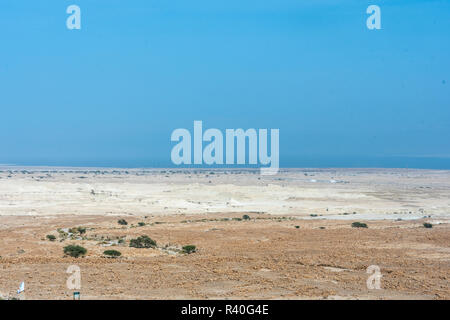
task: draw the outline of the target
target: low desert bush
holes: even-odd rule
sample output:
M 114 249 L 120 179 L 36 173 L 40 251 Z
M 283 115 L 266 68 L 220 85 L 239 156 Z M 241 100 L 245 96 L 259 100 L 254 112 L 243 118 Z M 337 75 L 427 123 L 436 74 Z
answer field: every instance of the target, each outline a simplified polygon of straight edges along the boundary
M 63 240 L 67 239 L 68 235 L 68 233 L 61 229 L 57 229 L 59 236 L 62 240 Z
M 423 223 L 423 226 L 426 228 L 431 228 L 434 226 L 430 223 Z
M 129 223 L 124 219 L 120 219 L 119 221 L 118 219 L 118 224 L 122 225 L 126 225 Z
M 113 258 L 121 256 L 121 252 L 120 252 L 116 250 L 107 250 L 103 252 L 105 256 L 113 257 Z
M 83 247 L 76 245 L 69 245 L 65 247 L 64 248 L 64 252 L 65 254 L 76 258 L 80 256 L 84 256 L 87 252 L 87 251 L 88 250 Z
M 366 223 L 354 222 L 350 225 L 354 228 L 368 228 L 367 224 Z
M 246 220 L 250 220 L 250 216 L 248 215 L 243 215 L 242 219 Z
M 80 227 L 73 227 L 75 228 L 70 228 L 68 231 L 73 234 L 78 234 L 76 233 L 83 234 L 86 232 L 86 228 Z
M 46 238 L 50 241 L 55 241 L 56 240 L 56 236 L 52 235 L 48 234 L 50 235 L 46 235 Z
M 182 247 L 184 253 L 188 254 L 196 252 L 196 246 L 194 245 L 187 245 Z
M 130 247 L 139 248 L 149 248 L 156 247 L 156 241 L 152 240 L 152 239 L 145 235 L 144 235 L 132 240 L 131 238 L 130 243 Z

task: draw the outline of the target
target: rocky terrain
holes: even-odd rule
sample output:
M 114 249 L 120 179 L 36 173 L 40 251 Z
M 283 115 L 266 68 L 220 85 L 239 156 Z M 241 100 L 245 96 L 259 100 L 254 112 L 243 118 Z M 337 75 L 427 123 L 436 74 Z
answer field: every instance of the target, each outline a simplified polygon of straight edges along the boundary
M 26 299 L 72 299 L 73 289 L 67 288 L 68 266 L 77 265 L 81 271 L 81 299 L 450 299 L 450 227 L 448 223 L 450 181 L 448 172 L 414 170 L 393 172 L 370 170 L 327 170 L 284 172 L 275 177 L 264 177 L 251 173 L 140 172 L 64 172 L 47 169 L 14 171 L 10 169 L 0 172 L 0 297 Z M 367 267 L 376 265 L 381 270 L 380 289 L 369 289 Z M 156 241 L 156 246 L 149 248 L 130 247 L 130 241 L 144 234 Z M 64 254 L 63 248 L 72 244 L 87 248 L 86 256 L 75 258 Z M 113 249 L 122 253 L 118 258 L 105 257 L 104 251 Z M 185 245 L 196 245 L 196 251 L 189 254 L 182 251 Z M 367 223 L 367 228 L 352 228 L 352 222 Z M 23 280 L 26 288 L 19 296 L 16 291 Z M 127 220 L 127 225 L 118 224 L 119 219 Z M 430 223 L 433 227 L 425 228 L 423 223 Z

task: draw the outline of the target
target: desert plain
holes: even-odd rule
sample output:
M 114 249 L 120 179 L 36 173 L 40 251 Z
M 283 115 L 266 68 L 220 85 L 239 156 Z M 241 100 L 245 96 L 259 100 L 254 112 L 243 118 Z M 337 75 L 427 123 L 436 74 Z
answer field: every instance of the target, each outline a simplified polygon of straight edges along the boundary
M 439 170 L 391 169 L 283 169 L 277 175 L 263 176 L 255 169 L 136 169 L 30 167 L 0 166 L 0 299 L 72 299 L 73 291 L 80 291 L 82 299 L 450 299 L 450 171 Z M 68 266 L 79 266 L 81 278 L 81 289 L 67 288 Z M 130 240 L 143 235 L 155 240 L 157 245 L 151 249 L 130 247 Z M 76 258 L 65 255 L 62 248 L 69 245 L 78 245 L 87 249 L 85 256 Z M 370 265 L 380 269 L 379 289 L 368 286 Z M 119 250 L 122 256 L 115 258 L 105 256 L 104 250 Z M 195 245 L 197 251 L 187 254 L 181 249 L 187 245 Z M 354 222 L 366 223 L 367 228 L 351 227 Z M 25 282 L 25 292 L 16 292 L 21 282 Z M 121 219 L 127 220 L 127 225 L 118 224 Z M 73 232 L 77 228 L 83 229 L 82 233 Z

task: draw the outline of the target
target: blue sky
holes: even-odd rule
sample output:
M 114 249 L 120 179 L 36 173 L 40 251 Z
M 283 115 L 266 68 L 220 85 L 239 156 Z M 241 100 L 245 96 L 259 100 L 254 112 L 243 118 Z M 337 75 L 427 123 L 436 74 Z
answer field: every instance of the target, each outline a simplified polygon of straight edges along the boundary
M 0 107 L 2 118 L 0 129 L 0 163 L 66 165 L 165 166 L 170 164 L 170 133 L 177 128 L 192 128 L 194 120 L 202 120 L 205 128 L 280 128 L 280 162 L 282 166 L 406 166 L 450 168 L 450 1 L 279 0 L 215 1 L 90 0 L 50 1 L 1 0 L 0 5 Z M 82 30 L 66 29 L 66 8 L 73 3 L 81 7 Z M 382 30 L 368 30 L 366 9 L 369 4 L 380 5 Z

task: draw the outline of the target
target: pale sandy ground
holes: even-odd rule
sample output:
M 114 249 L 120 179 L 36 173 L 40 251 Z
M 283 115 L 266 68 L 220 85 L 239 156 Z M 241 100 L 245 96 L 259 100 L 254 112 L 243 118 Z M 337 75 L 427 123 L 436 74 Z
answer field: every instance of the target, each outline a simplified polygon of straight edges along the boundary
M 73 263 L 79 265 L 82 271 L 82 294 L 84 299 L 171 299 L 182 298 L 205 299 L 249 298 L 280 299 L 450 299 L 450 249 L 450 171 L 374 169 L 322 169 L 284 170 L 275 176 L 260 176 L 259 171 L 229 170 L 143 170 L 24 168 L 0 167 L 0 297 L 13 296 L 21 280 L 26 282 L 26 291 L 21 298 L 32 299 L 69 299 L 72 291 L 66 288 L 66 268 Z M 46 234 L 58 235 L 57 229 L 81 226 L 88 228 L 84 238 L 51 242 L 45 239 Z M 139 249 L 127 247 L 128 240 L 144 233 L 158 242 L 158 249 Z M 380 290 L 368 290 L 366 267 L 378 264 L 383 275 Z M 126 244 L 114 247 L 124 255 L 118 259 L 104 259 L 105 239 L 125 238 Z M 62 248 L 68 244 L 80 244 L 88 249 L 87 257 L 75 259 L 63 256 Z M 199 251 L 190 255 L 178 254 L 169 249 L 195 243 Z M 353 221 L 366 221 L 368 229 L 350 228 Z M 227 220 L 244 214 L 250 215 L 251 221 Z M 124 227 L 116 224 L 119 218 L 126 218 L 130 225 Z M 433 228 L 425 229 L 422 222 L 432 222 Z M 138 227 L 137 222 L 145 222 L 146 226 Z
M 345 213 L 365 214 L 364 218 L 377 218 L 386 214 L 402 214 L 406 218 L 416 218 L 431 214 L 436 217 L 446 217 L 450 210 L 450 171 L 414 170 L 349 169 L 331 170 L 284 170 L 275 176 L 260 176 L 258 170 L 251 171 L 235 170 L 231 171 L 215 170 L 120 170 L 85 169 L 65 171 L 48 168 L 31 168 L 17 169 L 0 167 L 0 215 L 90 215 L 95 214 L 164 215 L 177 213 L 194 214 L 221 212 L 262 212 L 276 215 L 285 214 L 299 216 L 317 214 L 334 216 Z

